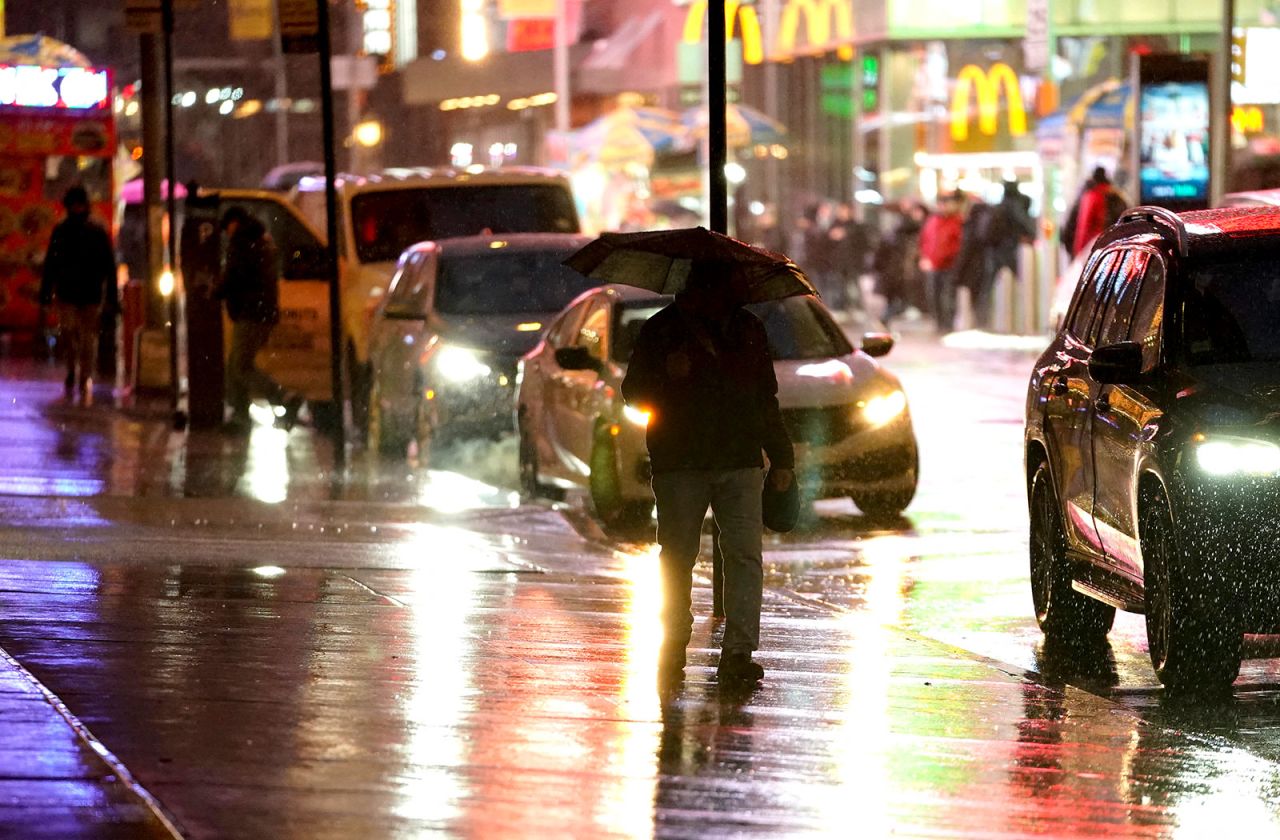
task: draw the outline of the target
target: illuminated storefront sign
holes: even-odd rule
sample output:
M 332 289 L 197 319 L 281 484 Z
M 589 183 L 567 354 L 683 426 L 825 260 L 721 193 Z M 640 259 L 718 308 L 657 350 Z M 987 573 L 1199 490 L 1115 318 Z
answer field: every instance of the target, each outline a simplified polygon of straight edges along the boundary
M 0 65 L 0 106 L 86 110 L 106 108 L 109 103 L 109 74 L 107 70 L 74 67 L 52 68 L 28 65 Z
M 743 61 L 748 64 L 760 64 L 764 58 L 762 31 L 755 7 L 744 4 L 738 0 L 725 0 L 726 38 L 732 39 L 736 31 L 740 33 L 743 44 Z M 686 18 L 683 33 L 683 41 L 687 44 L 696 44 L 701 43 L 707 9 L 707 0 L 695 0 L 690 5 Z
M 986 70 L 976 65 L 966 65 L 957 74 L 952 95 L 951 106 L 950 135 L 957 142 L 967 141 L 970 134 L 970 98 L 976 99 L 978 131 L 983 135 L 994 136 L 998 133 L 1000 109 L 1000 92 L 1003 87 L 1007 107 L 1009 131 L 1014 137 L 1027 134 L 1027 117 L 1017 74 L 1006 64 L 999 61 Z
M 772 60 L 787 60 L 797 55 L 816 54 L 834 50 L 840 58 L 847 60 L 852 57 L 854 32 L 852 0 L 786 0 L 777 18 L 777 33 L 765 33 L 756 7 L 741 0 L 721 0 L 725 3 L 726 37 L 733 40 L 736 31 L 742 42 L 744 64 L 760 64 L 766 58 L 765 43 L 769 43 L 771 50 L 767 56 Z M 689 5 L 681 40 L 687 44 L 699 44 L 703 38 L 708 0 L 693 0 Z
M 1265 128 L 1264 115 L 1262 109 L 1255 105 L 1238 105 L 1233 107 L 1231 115 L 1231 123 L 1236 132 L 1243 134 L 1257 134 L 1263 132 Z
M 816 53 L 835 48 L 839 57 L 847 60 L 852 57 L 853 23 L 851 0 L 787 0 L 781 14 L 776 51 L 781 56 L 789 57 L 797 54 Z M 805 19 L 806 44 L 804 49 L 798 48 L 797 41 L 801 16 Z

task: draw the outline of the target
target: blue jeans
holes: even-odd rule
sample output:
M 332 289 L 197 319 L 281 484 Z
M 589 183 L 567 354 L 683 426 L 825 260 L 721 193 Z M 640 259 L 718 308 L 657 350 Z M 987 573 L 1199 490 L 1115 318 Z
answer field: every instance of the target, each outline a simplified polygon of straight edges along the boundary
M 702 525 L 709 507 L 720 530 L 720 544 L 724 559 L 724 595 L 726 624 L 722 645 L 723 652 L 749 652 L 758 649 L 763 582 L 761 497 L 765 472 L 760 468 L 728 470 L 680 471 L 654 474 L 652 484 L 657 504 L 658 536 L 664 597 L 663 614 L 666 647 L 687 645 L 692 630 L 691 595 L 693 569 L 700 550 Z

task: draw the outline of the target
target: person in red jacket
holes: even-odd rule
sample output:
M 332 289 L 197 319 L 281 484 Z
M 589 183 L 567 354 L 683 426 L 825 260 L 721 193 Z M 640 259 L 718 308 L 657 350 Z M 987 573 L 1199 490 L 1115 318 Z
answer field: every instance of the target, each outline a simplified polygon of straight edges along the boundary
M 1078 255 L 1082 251 L 1099 235 L 1103 232 L 1111 221 L 1109 207 L 1115 200 L 1116 191 L 1105 169 L 1099 167 L 1094 170 L 1091 180 L 1092 184 L 1085 190 L 1080 199 L 1072 249 L 1072 256 Z
M 938 330 L 945 333 L 953 328 L 955 313 L 955 289 L 954 266 L 961 247 L 963 226 L 963 198 L 959 192 L 943 194 L 938 210 L 927 219 L 920 235 L 920 268 L 925 274 Z

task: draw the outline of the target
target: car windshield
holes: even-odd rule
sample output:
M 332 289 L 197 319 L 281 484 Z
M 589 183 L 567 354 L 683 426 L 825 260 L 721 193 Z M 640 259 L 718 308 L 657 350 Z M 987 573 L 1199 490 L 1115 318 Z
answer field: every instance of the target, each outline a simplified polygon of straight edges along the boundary
M 567 254 L 558 250 L 520 252 L 505 250 L 455 256 L 442 255 L 435 294 L 435 309 L 445 314 L 464 315 L 485 315 L 558 312 L 578 295 L 598 284 L 560 263 Z
M 1255 254 L 1195 263 L 1190 268 L 1190 281 L 1184 311 L 1184 345 L 1191 365 L 1280 361 L 1280 266 L 1271 255 Z
M 794 297 L 783 300 L 751 305 L 747 308 L 763 321 L 768 337 L 772 358 L 776 361 L 839 357 L 854 351 L 837 324 L 816 300 L 806 297 Z M 650 301 L 624 306 L 619 313 L 613 353 L 615 359 L 624 363 L 629 359 L 641 326 L 650 317 L 667 304 L 668 298 L 655 303 Z
M 796 360 L 837 357 L 851 353 L 853 348 L 838 326 L 820 303 L 809 297 L 794 297 L 758 304 L 747 307 L 764 322 L 770 346 L 770 351 L 774 360 Z
M 539 185 L 514 184 L 510 185 L 410 188 L 369 192 L 353 197 L 351 204 L 358 260 L 365 263 L 395 261 L 406 248 L 421 241 L 476 235 L 484 233 L 554 232 L 565 233 L 578 231 L 576 211 L 567 189 L 553 184 Z

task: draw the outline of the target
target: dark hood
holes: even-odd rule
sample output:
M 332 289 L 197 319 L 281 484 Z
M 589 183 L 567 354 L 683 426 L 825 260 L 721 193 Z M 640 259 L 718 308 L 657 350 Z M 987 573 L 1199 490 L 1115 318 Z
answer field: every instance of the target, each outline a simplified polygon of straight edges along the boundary
M 1280 423 L 1280 363 L 1268 362 L 1198 366 L 1185 369 L 1191 378 L 1188 397 L 1193 400 L 1195 411 L 1209 425 L 1251 425 L 1267 423 Z
M 558 313 L 523 313 L 492 315 L 439 315 L 436 329 L 446 342 L 462 345 L 476 350 L 510 358 L 513 362 L 533 348 L 540 338 L 543 330 L 519 331 L 517 326 L 536 322 L 546 326 Z

